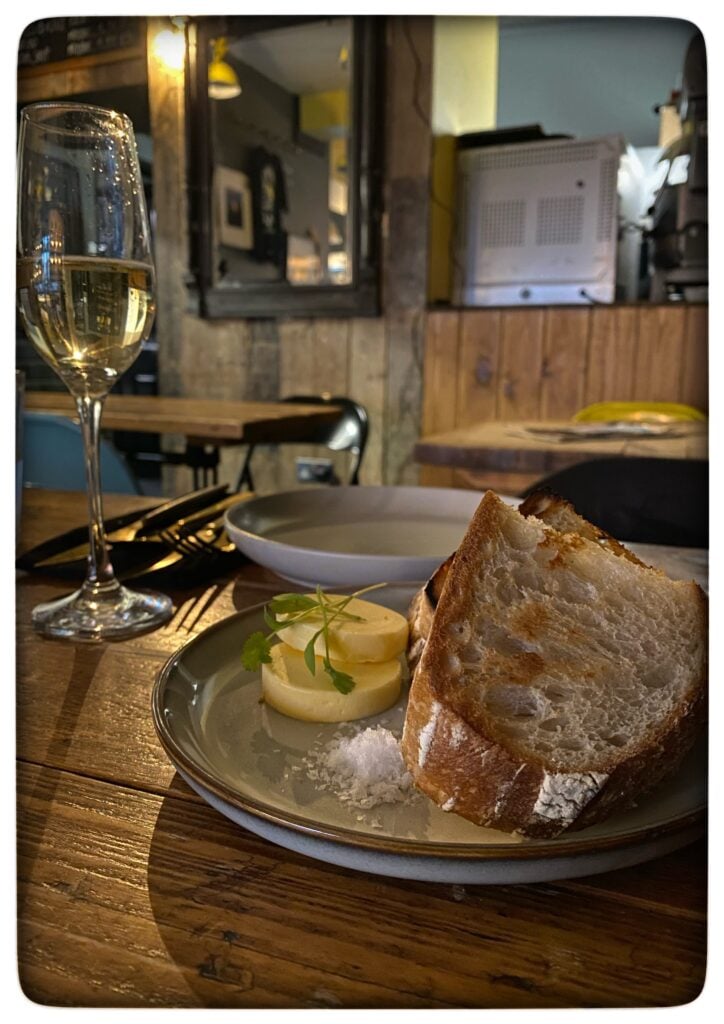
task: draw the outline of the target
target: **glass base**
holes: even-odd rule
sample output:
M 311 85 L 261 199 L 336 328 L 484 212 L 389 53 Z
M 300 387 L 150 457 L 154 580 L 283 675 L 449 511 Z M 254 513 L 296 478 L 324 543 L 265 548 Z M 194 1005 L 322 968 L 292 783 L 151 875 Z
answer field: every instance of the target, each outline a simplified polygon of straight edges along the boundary
M 131 591 L 114 580 L 107 584 L 84 584 L 81 589 L 64 598 L 36 606 L 32 613 L 33 626 L 40 633 L 51 637 L 85 641 L 115 640 L 131 637 L 158 627 L 170 619 L 173 613 L 173 603 L 166 595 L 145 591 Z

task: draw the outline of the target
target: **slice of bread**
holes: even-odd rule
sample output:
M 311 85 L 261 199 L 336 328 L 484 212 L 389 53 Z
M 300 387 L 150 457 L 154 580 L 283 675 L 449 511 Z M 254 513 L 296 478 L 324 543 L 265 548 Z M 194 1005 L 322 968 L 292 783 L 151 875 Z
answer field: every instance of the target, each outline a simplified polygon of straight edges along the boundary
M 635 555 L 616 539 L 578 514 L 572 504 L 560 497 L 547 491 L 535 491 L 520 504 L 518 511 L 525 516 L 534 516 L 560 532 L 576 534 L 596 543 L 617 555 L 626 558 L 639 565 L 644 565 Z
M 481 825 L 533 837 L 552 837 L 567 829 L 585 827 L 630 804 L 675 768 L 692 745 L 705 716 L 707 600 L 697 584 L 677 581 L 578 533 L 557 531 L 532 515 L 526 517 L 487 491 L 446 574 L 423 651 L 412 680 L 401 748 L 416 785 L 439 805 Z
M 618 556 L 625 557 L 636 564 L 645 565 L 632 552 L 610 535 L 581 517 L 567 500 L 546 491 L 535 491 L 519 505 L 518 510 L 524 517 L 533 516 L 563 533 L 573 533 L 595 542 Z M 410 672 L 414 672 L 421 656 L 443 586 L 454 557 L 454 552 L 435 572 L 424 587 L 415 595 L 408 611 L 408 623 L 409 627 L 407 656 Z

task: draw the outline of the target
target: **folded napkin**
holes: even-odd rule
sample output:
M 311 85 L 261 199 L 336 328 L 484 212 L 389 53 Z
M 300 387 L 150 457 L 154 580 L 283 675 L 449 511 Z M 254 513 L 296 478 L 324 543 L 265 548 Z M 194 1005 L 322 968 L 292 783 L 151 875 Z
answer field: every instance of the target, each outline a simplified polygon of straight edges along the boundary
M 681 436 L 684 432 L 680 425 L 647 423 L 643 422 L 615 421 L 613 422 L 595 422 L 571 424 L 570 426 L 524 426 L 522 429 L 525 434 L 540 439 L 561 441 L 572 440 L 633 438 L 637 439 L 650 438 L 661 438 Z

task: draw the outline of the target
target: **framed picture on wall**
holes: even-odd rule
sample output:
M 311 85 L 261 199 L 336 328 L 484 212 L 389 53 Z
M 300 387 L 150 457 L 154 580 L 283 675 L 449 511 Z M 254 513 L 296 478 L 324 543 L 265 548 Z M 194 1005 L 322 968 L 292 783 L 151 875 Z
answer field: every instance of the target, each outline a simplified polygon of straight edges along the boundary
M 222 166 L 215 168 L 214 180 L 215 184 L 214 190 L 217 213 L 217 219 L 220 244 L 249 251 L 253 246 L 252 199 L 249 179 L 244 173 Z

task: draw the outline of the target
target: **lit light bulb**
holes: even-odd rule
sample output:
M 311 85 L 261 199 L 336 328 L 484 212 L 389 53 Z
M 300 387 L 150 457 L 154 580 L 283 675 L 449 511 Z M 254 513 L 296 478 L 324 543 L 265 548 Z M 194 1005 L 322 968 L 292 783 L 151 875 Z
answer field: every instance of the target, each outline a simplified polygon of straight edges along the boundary
M 164 29 L 157 34 L 153 41 L 153 49 L 156 56 L 168 69 L 179 71 L 183 69 L 185 60 L 185 39 L 182 31 L 169 29 Z

